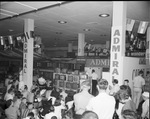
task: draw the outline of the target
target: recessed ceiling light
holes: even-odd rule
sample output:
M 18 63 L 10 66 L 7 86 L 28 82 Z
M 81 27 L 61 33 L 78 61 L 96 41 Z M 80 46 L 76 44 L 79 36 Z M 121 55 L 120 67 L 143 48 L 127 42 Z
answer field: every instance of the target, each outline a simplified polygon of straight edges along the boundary
M 90 29 L 83 29 L 83 31 L 90 31 Z
M 15 30 L 9 29 L 7 30 L 10 32 L 14 31 Z
M 103 13 L 105 14 L 100 14 L 99 17 L 103 17 L 104 18 L 109 16 L 109 14 Z
M 66 24 L 68 22 L 66 21 L 58 21 L 58 23 L 62 24 Z

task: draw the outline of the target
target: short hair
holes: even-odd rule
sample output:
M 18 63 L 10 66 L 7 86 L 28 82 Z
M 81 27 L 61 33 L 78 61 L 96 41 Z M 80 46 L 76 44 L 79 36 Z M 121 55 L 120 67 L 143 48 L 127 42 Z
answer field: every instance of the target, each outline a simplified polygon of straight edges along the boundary
M 108 81 L 106 79 L 102 79 L 98 81 L 98 83 L 99 89 L 106 90 L 108 86 Z
M 29 112 L 27 116 L 34 117 L 34 113 L 33 112 Z
M 56 116 L 52 116 L 51 119 L 57 119 L 57 117 Z
M 126 119 L 137 119 L 137 115 L 135 111 L 129 110 L 124 110 L 122 113 L 123 118 Z
M 150 74 L 150 71 L 147 71 L 146 74 Z
M 118 80 L 117 79 L 113 79 L 113 83 L 118 84 Z
M 94 68 L 93 70 L 92 68 L 92 72 L 95 72 Z
M 6 101 L 6 108 L 10 107 L 11 103 L 12 105 L 13 100 L 11 99 L 10 99 Z
M 81 86 L 90 87 L 91 86 L 90 81 L 86 80 L 87 81 L 83 81 L 80 86 L 83 87 Z
M 129 80 L 127 79 L 123 80 L 129 83 Z
M 99 119 L 97 114 L 95 112 L 91 111 L 85 111 L 82 115 L 82 119 Z
M 139 72 L 139 74 L 143 74 L 144 73 L 141 69 Z

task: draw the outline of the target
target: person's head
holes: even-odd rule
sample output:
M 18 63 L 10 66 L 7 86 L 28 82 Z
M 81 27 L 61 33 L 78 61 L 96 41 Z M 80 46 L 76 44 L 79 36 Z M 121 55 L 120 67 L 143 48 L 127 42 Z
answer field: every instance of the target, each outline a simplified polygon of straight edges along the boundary
M 24 96 L 21 101 L 22 102 L 26 104 L 27 102 L 27 100 Z
M 108 86 L 108 81 L 106 79 L 102 79 L 98 81 L 98 85 L 97 86 L 99 90 L 105 90 L 105 92 Z
M 57 119 L 57 117 L 56 116 L 52 116 L 51 119 Z
M 82 115 L 81 119 L 99 119 L 97 114 L 95 112 L 91 111 L 85 111 Z
M 146 76 L 149 76 L 150 75 L 150 71 L 147 71 L 146 74 Z
M 139 72 L 139 75 L 143 76 L 144 73 L 141 69 Z
M 54 106 L 52 104 L 50 107 L 50 112 L 54 112 L 55 110 Z
M 31 119 L 34 119 L 34 113 L 33 112 L 29 112 L 27 116 L 28 117 Z
M 89 81 L 83 81 L 80 86 L 80 89 L 83 90 L 89 90 L 91 85 Z
M 11 73 L 10 75 L 9 73 L 8 78 L 11 79 L 12 77 Z
M 142 95 L 143 99 L 145 100 L 149 99 L 149 92 L 143 92 Z
M 118 80 L 117 79 L 113 79 L 112 84 L 113 82 L 113 86 L 114 85 L 118 84 Z
M 128 87 L 129 81 L 128 79 L 127 79 L 124 80 L 124 85 L 127 85 Z
M 28 89 L 27 85 L 24 85 L 24 90 L 28 90 Z
M 13 105 L 13 101 L 14 100 L 10 99 L 6 101 L 6 108 L 11 107 L 9 106 Z
M 96 72 L 94 71 L 96 70 L 92 69 L 92 73 Z
M 28 109 L 33 109 L 33 103 L 29 102 L 28 103 Z
M 124 103 L 128 100 L 130 96 L 128 87 L 126 85 L 122 85 L 121 84 L 120 89 L 117 93 L 119 97 L 120 102 Z
M 14 91 L 13 88 L 10 88 L 8 91 L 9 94 L 14 95 Z
M 125 119 L 137 119 L 137 115 L 134 111 L 130 110 L 124 110 L 121 115 L 122 115 L 122 118 Z

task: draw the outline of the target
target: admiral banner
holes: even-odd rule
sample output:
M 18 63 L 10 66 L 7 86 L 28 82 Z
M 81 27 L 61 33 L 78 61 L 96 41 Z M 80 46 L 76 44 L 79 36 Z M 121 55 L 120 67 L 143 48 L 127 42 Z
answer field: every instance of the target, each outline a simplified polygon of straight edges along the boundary
M 111 58 L 110 62 L 111 60 L 110 65 L 110 76 L 111 76 L 110 78 L 111 80 L 116 79 L 118 79 L 120 85 L 120 83 L 123 83 L 121 82 L 123 77 L 122 74 L 123 70 L 122 72 L 123 68 L 123 51 L 124 53 L 123 48 L 123 38 L 122 40 L 123 36 L 122 32 L 123 27 L 121 26 L 115 26 L 117 27 L 112 27 L 111 46 Z

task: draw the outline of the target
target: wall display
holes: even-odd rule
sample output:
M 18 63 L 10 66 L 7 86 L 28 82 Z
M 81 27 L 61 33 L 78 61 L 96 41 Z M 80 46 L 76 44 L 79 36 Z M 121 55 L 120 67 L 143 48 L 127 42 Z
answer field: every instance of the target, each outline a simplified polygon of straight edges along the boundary
M 72 75 L 68 75 L 68 80 L 66 81 L 71 82 L 73 82 L 74 78 L 74 76 Z
M 71 83 L 69 82 L 65 82 L 65 89 L 67 90 L 71 90 L 72 88 Z
M 58 82 L 58 86 L 61 90 L 62 89 L 65 87 L 65 82 L 63 80 L 59 80 Z
M 72 90 L 78 90 L 79 88 L 79 84 L 77 83 L 71 83 L 72 86 L 71 87 Z
M 145 57 L 146 51 L 146 33 L 149 22 L 143 21 L 138 21 L 131 19 L 127 19 L 126 35 L 126 49 L 125 56 L 132 57 Z
M 73 83 L 74 82 L 78 82 L 79 84 L 80 79 L 79 75 L 74 75 Z
M 63 80 L 65 81 L 67 77 L 68 76 L 64 74 L 60 74 L 60 78 L 58 79 Z

